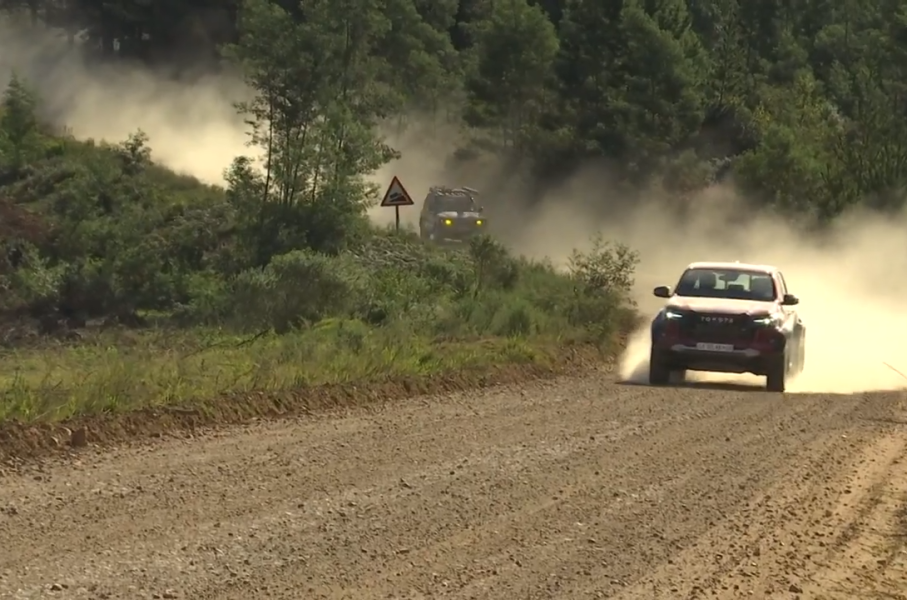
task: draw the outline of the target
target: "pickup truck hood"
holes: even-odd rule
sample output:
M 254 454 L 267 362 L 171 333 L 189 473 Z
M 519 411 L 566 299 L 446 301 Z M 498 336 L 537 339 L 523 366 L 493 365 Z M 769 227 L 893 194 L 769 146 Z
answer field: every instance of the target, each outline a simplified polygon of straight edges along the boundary
M 776 311 L 778 305 L 773 301 L 761 301 L 714 298 L 672 296 L 668 301 L 666 307 L 671 308 L 701 312 L 731 314 L 746 314 L 771 313 Z
M 477 212 L 471 211 L 461 212 L 451 211 L 437 212 L 437 216 L 441 218 L 451 218 L 449 219 L 458 218 L 481 218 L 481 214 Z

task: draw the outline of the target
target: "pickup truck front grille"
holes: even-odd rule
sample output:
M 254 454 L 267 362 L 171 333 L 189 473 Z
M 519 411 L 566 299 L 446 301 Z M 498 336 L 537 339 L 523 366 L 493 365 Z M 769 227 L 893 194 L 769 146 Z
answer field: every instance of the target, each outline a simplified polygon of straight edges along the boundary
M 691 313 L 684 321 L 681 330 L 684 336 L 703 342 L 727 343 L 752 340 L 755 333 L 751 320 L 746 315 L 737 315 L 702 313 Z

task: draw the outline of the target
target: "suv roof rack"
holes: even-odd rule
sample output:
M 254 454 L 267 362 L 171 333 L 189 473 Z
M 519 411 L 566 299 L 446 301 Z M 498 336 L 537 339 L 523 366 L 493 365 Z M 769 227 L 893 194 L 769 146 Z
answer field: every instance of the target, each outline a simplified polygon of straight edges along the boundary
M 429 192 L 433 194 L 444 195 L 456 195 L 460 196 L 465 195 L 470 195 L 470 196 L 478 194 L 478 190 L 466 186 L 455 188 L 447 186 L 430 186 Z

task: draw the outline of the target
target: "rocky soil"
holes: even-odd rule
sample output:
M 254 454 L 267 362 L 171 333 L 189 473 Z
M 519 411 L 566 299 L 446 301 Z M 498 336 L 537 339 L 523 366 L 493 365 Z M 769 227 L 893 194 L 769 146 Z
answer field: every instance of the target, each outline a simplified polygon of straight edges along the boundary
M 0 598 L 178 598 L 182 599 L 319 598 L 438 598 L 477 599 L 608 598 L 640 600 L 699 598 L 907 598 L 907 405 L 902 394 L 819 395 L 771 394 L 758 389 L 701 387 L 655 388 L 618 384 L 612 375 L 600 373 L 449 395 L 417 398 L 373 408 L 244 427 L 104 451 L 90 449 L 5 471 L 0 481 Z

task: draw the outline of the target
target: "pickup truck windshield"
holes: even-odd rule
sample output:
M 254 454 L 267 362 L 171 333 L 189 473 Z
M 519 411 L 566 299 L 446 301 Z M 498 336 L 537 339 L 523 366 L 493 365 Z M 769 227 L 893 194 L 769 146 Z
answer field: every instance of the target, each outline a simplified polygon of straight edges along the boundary
M 687 297 L 722 298 L 731 299 L 761 301 L 773 301 L 777 296 L 775 285 L 773 278 L 764 272 L 741 270 L 688 269 L 681 277 L 676 289 L 676 295 Z

